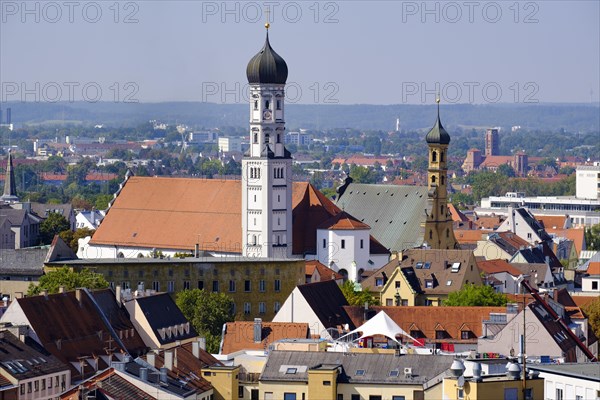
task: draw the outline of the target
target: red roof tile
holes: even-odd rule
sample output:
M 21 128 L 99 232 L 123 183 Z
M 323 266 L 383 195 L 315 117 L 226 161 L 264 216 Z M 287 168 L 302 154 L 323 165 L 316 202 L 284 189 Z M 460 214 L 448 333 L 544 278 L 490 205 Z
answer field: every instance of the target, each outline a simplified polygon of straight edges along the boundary
M 222 354 L 229 354 L 241 350 L 264 350 L 268 348 L 269 344 L 282 339 L 305 339 L 310 337 L 310 331 L 307 323 L 269 322 L 262 322 L 261 339 L 260 343 L 254 341 L 254 321 L 237 321 L 227 323 L 223 341 Z
M 370 229 L 370 226 L 362 222 L 350 215 L 344 211 L 343 211 L 330 218 L 318 226 L 318 229 L 337 230 L 366 230 Z

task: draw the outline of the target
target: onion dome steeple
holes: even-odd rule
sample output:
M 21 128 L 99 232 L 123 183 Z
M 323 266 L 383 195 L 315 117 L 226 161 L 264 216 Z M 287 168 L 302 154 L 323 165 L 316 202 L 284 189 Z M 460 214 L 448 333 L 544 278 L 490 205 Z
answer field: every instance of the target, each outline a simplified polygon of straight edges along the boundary
M 269 41 L 268 30 L 270 25 L 268 23 L 264 25 L 267 29 L 265 44 L 262 49 L 248 63 L 246 71 L 247 77 L 249 84 L 285 84 L 288 76 L 288 69 L 285 60 L 274 51 L 271 46 Z
M 450 143 L 450 136 L 444 128 L 441 123 L 440 118 L 439 107 L 440 99 L 438 98 L 436 99 L 437 105 L 437 118 L 435 124 L 426 136 L 426 140 L 428 144 L 446 144 L 446 145 Z

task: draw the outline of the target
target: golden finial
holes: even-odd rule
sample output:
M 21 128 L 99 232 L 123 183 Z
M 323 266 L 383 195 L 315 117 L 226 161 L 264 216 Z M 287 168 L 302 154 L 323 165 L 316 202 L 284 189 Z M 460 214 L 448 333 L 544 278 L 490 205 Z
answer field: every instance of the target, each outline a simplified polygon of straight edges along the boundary
M 265 28 L 268 30 L 270 27 L 270 6 L 267 6 L 266 11 L 266 19 Z

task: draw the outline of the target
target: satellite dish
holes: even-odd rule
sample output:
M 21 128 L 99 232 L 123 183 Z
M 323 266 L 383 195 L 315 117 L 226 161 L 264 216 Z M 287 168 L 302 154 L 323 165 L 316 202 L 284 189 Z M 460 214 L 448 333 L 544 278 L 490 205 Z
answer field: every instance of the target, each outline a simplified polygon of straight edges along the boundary
M 464 387 L 465 379 L 463 375 L 461 375 L 457 380 L 457 385 L 459 388 L 463 388 Z

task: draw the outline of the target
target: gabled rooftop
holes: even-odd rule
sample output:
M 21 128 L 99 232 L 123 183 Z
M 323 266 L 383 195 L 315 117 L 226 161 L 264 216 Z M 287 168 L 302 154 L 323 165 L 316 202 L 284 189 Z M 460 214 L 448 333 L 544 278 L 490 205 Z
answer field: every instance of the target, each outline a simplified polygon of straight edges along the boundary
M 279 340 L 286 339 L 305 339 L 310 338 L 310 331 L 307 323 L 275 322 L 260 322 L 260 329 L 261 334 L 260 341 L 254 341 L 254 331 L 256 322 L 250 321 L 227 322 L 223 338 L 222 346 L 220 354 L 230 354 L 242 350 L 268 350 L 269 345 Z
M 329 280 L 318 282 L 296 286 L 325 328 L 341 326 L 349 323 L 350 329 L 354 329 L 352 322 L 348 317 L 343 308 L 343 307 L 349 304 L 335 280 Z

